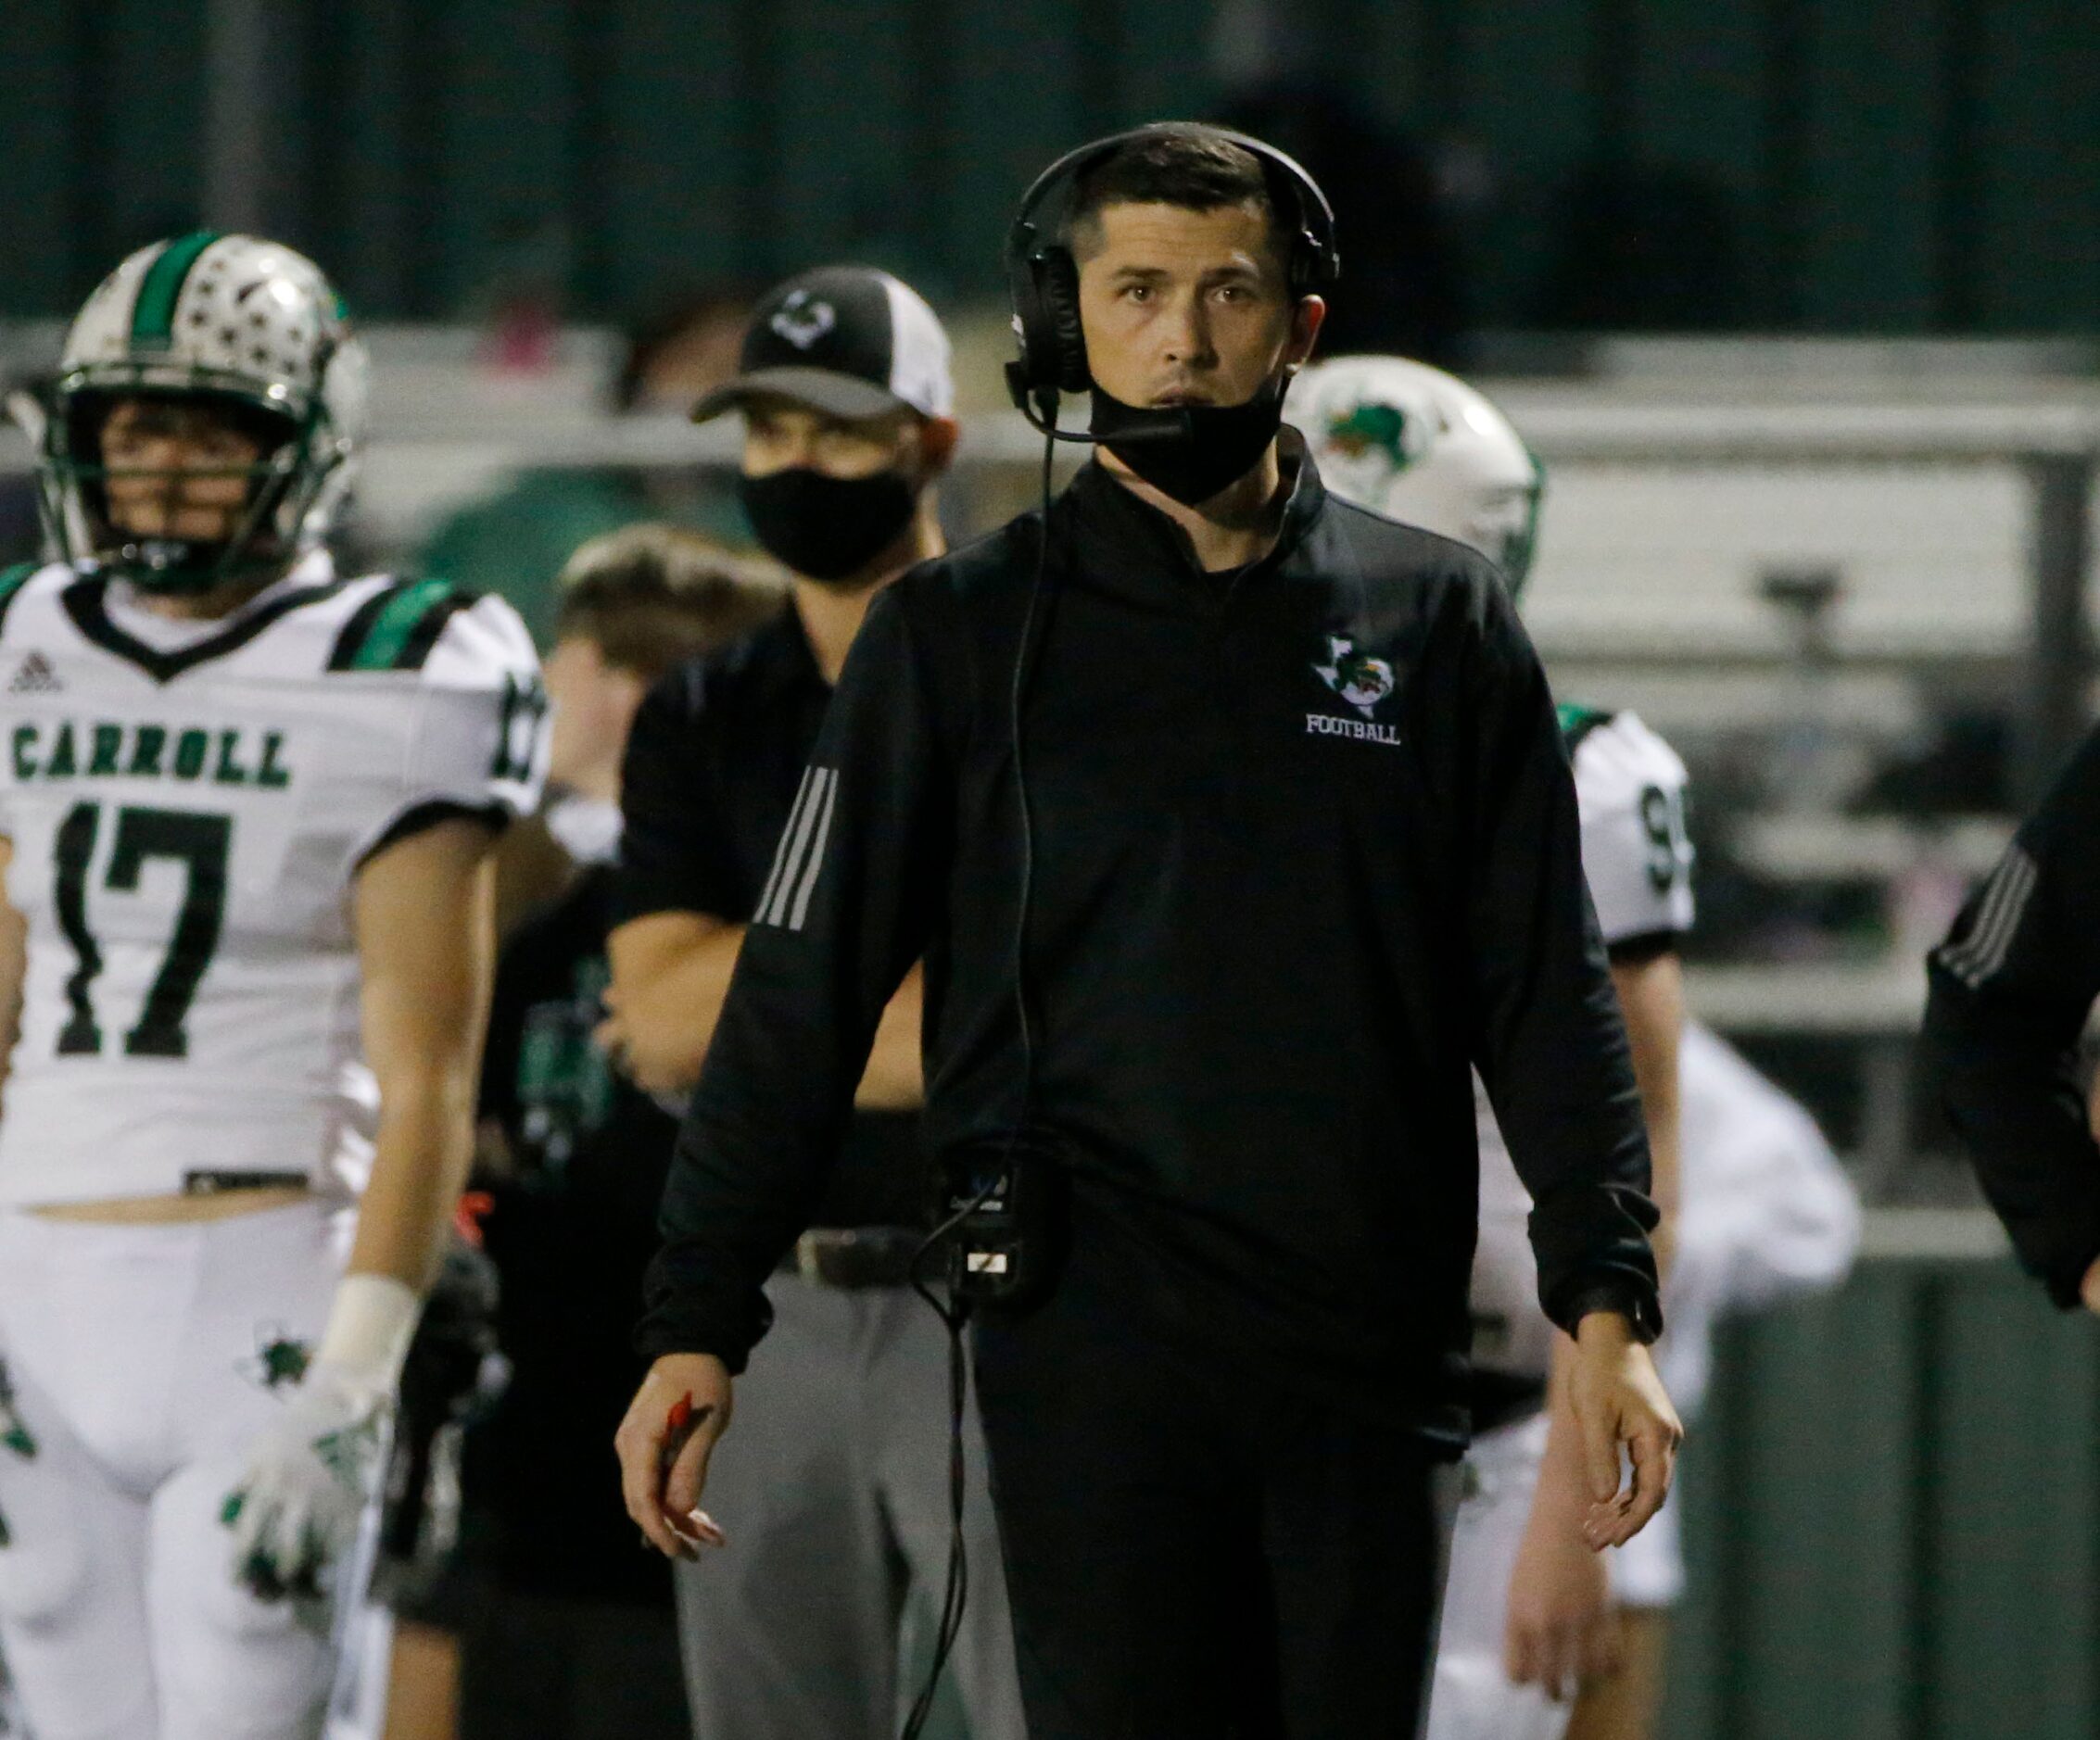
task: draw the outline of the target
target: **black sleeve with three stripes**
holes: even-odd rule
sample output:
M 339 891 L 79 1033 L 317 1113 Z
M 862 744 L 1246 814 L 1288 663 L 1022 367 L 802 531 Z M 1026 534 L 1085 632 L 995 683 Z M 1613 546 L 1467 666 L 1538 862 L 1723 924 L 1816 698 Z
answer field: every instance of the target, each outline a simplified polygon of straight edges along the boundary
M 1928 963 L 1930 987 L 1925 1027 L 1925 1062 L 1992 1205 L 2007 1229 L 2020 1260 L 2062 1307 L 2076 1306 L 2083 1273 L 2100 1254 L 2100 1154 L 2090 1130 L 2078 1067 L 2080 1038 L 2100 986 L 2100 729 L 2089 736 L 1987 881 L 1973 894 Z
M 638 1346 L 651 1359 L 674 1352 L 712 1352 L 739 1372 L 771 1320 L 762 1287 L 819 1206 L 884 1008 L 912 965 L 925 953 L 943 878 L 947 777 L 906 613 L 893 593 L 876 599 L 851 650 L 740 952 L 727 1002 L 678 1139 L 660 1217 L 665 1244 L 651 1269 Z

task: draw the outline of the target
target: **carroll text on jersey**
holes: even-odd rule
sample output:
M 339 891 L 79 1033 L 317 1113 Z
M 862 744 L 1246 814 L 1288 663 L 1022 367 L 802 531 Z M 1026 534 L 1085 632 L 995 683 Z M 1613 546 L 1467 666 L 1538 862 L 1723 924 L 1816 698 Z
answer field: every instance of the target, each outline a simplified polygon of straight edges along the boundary
M 82 778 L 149 778 L 274 789 L 291 785 L 283 731 L 239 727 L 226 728 L 64 720 L 47 724 L 24 723 L 11 733 L 11 764 L 17 781 Z

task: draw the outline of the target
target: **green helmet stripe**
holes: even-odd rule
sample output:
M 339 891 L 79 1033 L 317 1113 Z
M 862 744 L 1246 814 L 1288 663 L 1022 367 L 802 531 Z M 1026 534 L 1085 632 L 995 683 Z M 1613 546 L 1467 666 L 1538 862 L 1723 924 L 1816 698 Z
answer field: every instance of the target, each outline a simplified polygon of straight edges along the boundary
M 26 561 L 10 566 L 0 572 L 0 622 L 4 619 L 16 596 L 26 583 L 39 571 L 40 564 L 34 561 Z
M 394 591 L 353 646 L 339 647 L 330 667 L 337 670 L 382 671 L 398 668 L 415 630 L 427 613 L 449 607 L 454 596 L 449 583 L 441 579 L 426 579 Z
M 134 305 L 131 336 L 135 344 L 166 347 L 171 342 L 175 309 L 183 283 L 200 255 L 221 237 L 215 231 L 198 231 L 167 244 L 144 275 Z

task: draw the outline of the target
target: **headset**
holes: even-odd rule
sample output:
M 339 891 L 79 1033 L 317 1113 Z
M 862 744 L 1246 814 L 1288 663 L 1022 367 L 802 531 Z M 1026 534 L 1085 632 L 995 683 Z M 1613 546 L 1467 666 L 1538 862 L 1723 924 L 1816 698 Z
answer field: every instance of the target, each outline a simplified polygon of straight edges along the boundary
M 1005 369 L 1012 401 L 1041 432 L 1064 439 L 1087 440 L 1091 437 L 1055 430 L 1058 395 L 1087 391 L 1091 383 L 1080 310 L 1078 265 L 1064 236 L 1069 204 L 1046 225 L 1038 215 L 1060 193 L 1068 198 L 1089 170 L 1128 145 L 1159 138 L 1190 138 L 1234 145 L 1258 158 L 1273 198 L 1279 188 L 1287 194 L 1292 232 L 1287 266 L 1289 287 L 1294 299 L 1324 290 L 1341 275 L 1333 209 L 1323 192 L 1307 170 L 1287 154 L 1256 138 L 1206 123 L 1168 120 L 1109 135 L 1066 153 L 1041 173 L 1023 195 L 1008 233 L 1004 255 L 1018 354 Z

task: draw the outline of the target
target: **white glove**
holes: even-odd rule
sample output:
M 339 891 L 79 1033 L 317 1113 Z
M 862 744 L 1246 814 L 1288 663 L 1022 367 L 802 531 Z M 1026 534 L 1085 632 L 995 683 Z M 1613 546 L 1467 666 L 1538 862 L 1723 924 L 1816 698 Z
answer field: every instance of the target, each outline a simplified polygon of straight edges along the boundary
M 310 1368 L 251 1456 L 247 1470 L 225 1501 L 221 1519 L 233 1532 L 233 1571 L 234 1579 L 264 1601 L 327 1595 L 327 1576 L 353 1547 L 363 1510 L 376 1493 L 399 1370 L 421 1304 L 407 1285 L 384 1276 L 352 1275 L 339 1288 L 327 1332 Z
M 389 1393 L 361 1384 L 341 1369 L 315 1363 L 253 1454 L 247 1473 L 227 1499 L 221 1518 L 234 1531 L 234 1567 L 235 1578 L 263 1600 L 323 1595 L 323 1576 L 353 1545 L 364 1506 L 374 1490 L 390 1408 Z

